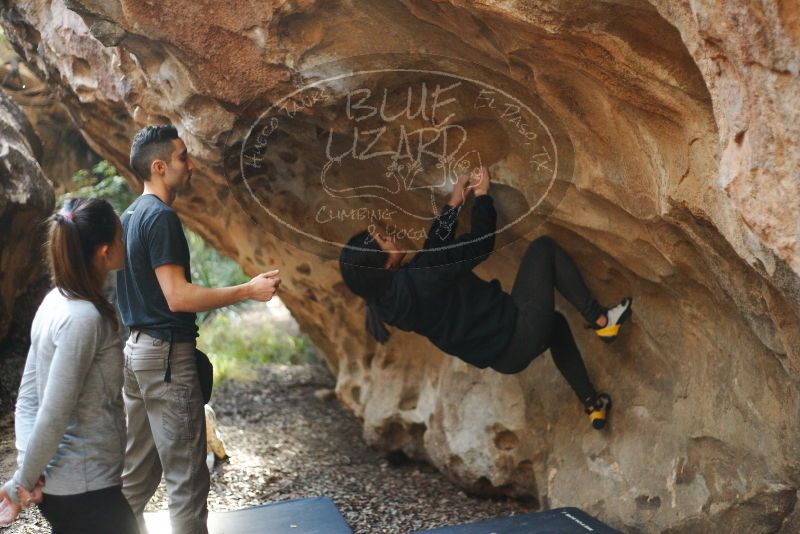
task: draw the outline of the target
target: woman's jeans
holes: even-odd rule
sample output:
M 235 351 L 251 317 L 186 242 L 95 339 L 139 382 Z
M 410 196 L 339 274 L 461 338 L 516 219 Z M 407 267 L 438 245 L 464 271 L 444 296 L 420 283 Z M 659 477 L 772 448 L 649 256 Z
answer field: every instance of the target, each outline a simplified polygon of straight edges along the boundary
M 583 403 L 590 401 L 597 395 L 590 381 L 584 364 L 565 317 L 555 310 L 554 289 L 558 290 L 581 314 L 588 323 L 593 324 L 604 310 L 592 296 L 575 265 L 563 249 L 551 238 L 545 236 L 537 239 L 530 244 L 523 257 L 512 290 L 511 295 L 518 308 L 517 326 L 509 346 L 491 367 L 497 371 L 508 374 L 520 373 L 540 354 L 549 347 L 556 366 Z
M 62 496 L 56 495 L 44 494 L 43 501 L 38 506 L 41 513 L 51 525 L 53 534 L 85 534 L 89 533 L 98 534 L 139 534 L 137 523 L 133 513 L 121 490 L 121 485 L 80 494 Z

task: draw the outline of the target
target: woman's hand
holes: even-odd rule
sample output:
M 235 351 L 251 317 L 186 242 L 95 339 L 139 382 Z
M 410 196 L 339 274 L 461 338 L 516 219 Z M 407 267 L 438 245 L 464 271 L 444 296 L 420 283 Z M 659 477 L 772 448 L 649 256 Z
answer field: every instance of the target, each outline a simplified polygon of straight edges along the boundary
M 23 508 L 27 508 L 34 504 L 40 504 L 43 499 L 43 495 L 44 477 L 40 477 L 33 489 L 29 492 L 21 486 L 17 486 L 17 492 L 18 500 Z
M 0 527 L 8 527 L 15 521 L 21 510 L 10 498 L 5 490 L 0 490 Z

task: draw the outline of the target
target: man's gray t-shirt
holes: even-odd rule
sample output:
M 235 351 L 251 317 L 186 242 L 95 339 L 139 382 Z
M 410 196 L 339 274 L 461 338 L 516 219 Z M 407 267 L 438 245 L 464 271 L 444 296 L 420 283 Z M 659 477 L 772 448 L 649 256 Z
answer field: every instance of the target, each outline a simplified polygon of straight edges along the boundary
M 119 309 L 124 323 L 128 328 L 145 330 L 150 336 L 168 340 L 172 331 L 174 341 L 192 341 L 197 337 L 196 314 L 187 312 L 174 312 L 170 310 L 155 273 L 155 268 L 169 263 L 183 266 L 187 282 L 191 282 L 190 257 L 188 245 L 177 213 L 154 194 L 145 194 L 136 199 L 121 217 L 126 254 L 124 268 L 117 273 L 117 294 Z

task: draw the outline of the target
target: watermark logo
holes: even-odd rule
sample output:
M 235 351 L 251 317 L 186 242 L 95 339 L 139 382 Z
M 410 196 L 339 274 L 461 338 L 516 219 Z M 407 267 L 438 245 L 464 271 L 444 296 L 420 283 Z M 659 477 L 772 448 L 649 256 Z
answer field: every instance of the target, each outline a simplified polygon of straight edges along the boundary
M 410 54 L 382 54 L 356 57 L 318 65 L 298 73 L 286 93 L 265 102 L 254 102 L 240 117 L 225 146 L 225 175 L 237 200 L 261 229 L 326 258 L 336 257 L 351 236 L 365 229 L 393 239 L 401 252 L 418 252 L 427 241 L 447 204 L 460 195 L 466 203 L 459 207 L 462 233 L 468 232 L 472 192 L 479 189 L 481 177 L 490 178 L 489 191 L 499 218 L 492 232 L 496 249 L 530 233 L 556 207 L 572 177 L 574 156 L 571 144 L 555 116 L 531 88 L 520 85 L 499 71 L 451 58 Z M 437 240 L 437 248 L 465 246 L 465 240 Z

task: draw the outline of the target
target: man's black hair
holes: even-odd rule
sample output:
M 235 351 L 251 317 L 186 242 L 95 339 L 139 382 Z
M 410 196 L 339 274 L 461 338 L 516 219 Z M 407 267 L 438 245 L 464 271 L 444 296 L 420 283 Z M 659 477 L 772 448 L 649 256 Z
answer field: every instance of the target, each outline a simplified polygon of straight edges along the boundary
M 131 167 L 139 178 L 144 181 L 148 181 L 151 176 L 151 165 L 154 160 L 158 159 L 169 162 L 171 154 L 173 150 L 171 140 L 179 138 L 176 127 L 169 125 L 151 125 L 142 129 L 134 136 L 130 153 L 130 163 Z

